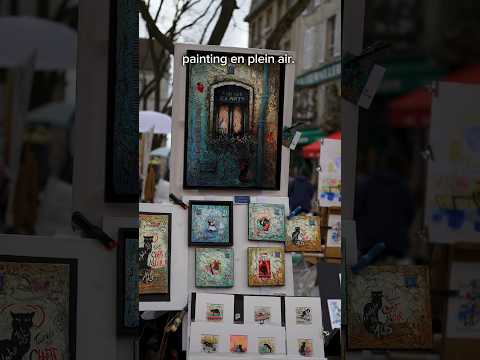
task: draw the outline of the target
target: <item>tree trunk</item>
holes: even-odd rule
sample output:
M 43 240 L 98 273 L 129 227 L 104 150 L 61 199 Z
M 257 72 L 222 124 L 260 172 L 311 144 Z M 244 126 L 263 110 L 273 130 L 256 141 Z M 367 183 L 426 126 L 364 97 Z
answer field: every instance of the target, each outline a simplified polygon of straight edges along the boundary
M 235 0 L 222 0 L 222 8 L 216 24 L 212 32 L 208 42 L 209 45 L 220 45 L 221 42 L 230 23 L 231 19 L 233 15 L 233 11 L 238 8 Z

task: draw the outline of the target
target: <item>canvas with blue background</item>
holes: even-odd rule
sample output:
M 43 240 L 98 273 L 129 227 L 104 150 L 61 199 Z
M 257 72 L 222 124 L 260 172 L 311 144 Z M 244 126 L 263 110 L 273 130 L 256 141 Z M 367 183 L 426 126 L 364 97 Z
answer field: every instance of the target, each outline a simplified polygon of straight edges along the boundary
M 192 215 L 191 222 L 191 243 L 209 243 L 228 244 L 230 241 L 230 207 L 226 205 L 191 204 Z

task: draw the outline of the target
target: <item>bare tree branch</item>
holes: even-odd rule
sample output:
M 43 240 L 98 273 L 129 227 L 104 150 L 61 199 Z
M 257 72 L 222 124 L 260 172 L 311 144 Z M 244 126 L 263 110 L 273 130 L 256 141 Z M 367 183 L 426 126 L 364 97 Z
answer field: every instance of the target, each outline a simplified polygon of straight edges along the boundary
M 161 0 L 161 1 L 157 10 L 157 12 L 155 18 L 155 22 L 157 22 L 160 14 L 160 12 L 162 8 L 164 1 L 165 0 Z
M 149 12 L 148 8 L 146 4 L 143 0 L 137 0 L 138 8 L 139 6 L 139 11 L 142 17 L 146 23 L 150 36 L 156 39 L 162 46 L 165 49 L 172 54 L 174 53 L 174 48 L 173 41 L 159 30 L 154 20 L 151 16 Z
M 201 45 L 204 41 L 205 37 L 210 25 L 216 16 L 221 7 L 221 5 L 223 4 L 219 3 L 214 12 L 210 18 L 207 22 L 207 24 L 205 27 L 203 31 L 200 39 L 199 42 Z
M 187 29 L 192 27 L 198 23 L 201 19 L 205 17 L 210 10 L 209 6 L 208 8 L 207 6 L 204 11 L 195 19 L 189 24 L 184 26 L 177 31 L 176 31 L 175 35 L 177 35 L 181 33 L 183 31 Z M 208 28 L 208 25 L 207 26 Z
M 268 38 L 266 42 L 266 49 L 278 49 L 280 40 L 283 36 L 291 27 L 296 18 L 307 8 L 311 0 L 297 0 L 293 6 L 289 8 L 285 15 L 281 18 L 277 25 Z
M 220 44 L 227 29 L 231 20 L 234 10 L 239 8 L 238 7 L 235 0 L 222 0 L 222 5 L 221 12 L 217 20 L 217 22 L 211 34 L 209 39 L 208 44 L 213 45 L 220 45 Z

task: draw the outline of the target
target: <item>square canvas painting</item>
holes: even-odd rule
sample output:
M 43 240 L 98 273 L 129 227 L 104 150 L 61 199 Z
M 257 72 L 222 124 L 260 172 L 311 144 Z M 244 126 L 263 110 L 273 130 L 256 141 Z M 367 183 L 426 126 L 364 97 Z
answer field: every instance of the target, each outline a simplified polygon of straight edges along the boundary
M 285 249 L 286 251 L 307 252 L 321 252 L 320 223 L 320 217 L 316 216 L 307 216 L 301 215 L 293 217 L 291 220 L 287 220 L 286 229 L 286 244 Z
M 430 349 L 432 345 L 432 323 L 430 305 L 430 291 L 428 267 L 422 266 L 395 266 L 370 266 L 364 269 L 358 274 L 350 273 L 347 280 L 348 306 L 348 345 L 350 349 Z
M 140 223 L 139 232 L 139 289 L 141 300 L 147 301 L 151 300 L 160 301 L 170 301 L 170 277 L 171 213 L 139 213 L 139 219 Z
M 285 241 L 285 205 L 273 204 L 250 203 L 248 210 L 248 221 L 249 240 L 262 241 L 276 241 L 281 242 Z
M 202 352 L 209 353 L 213 353 L 217 352 L 217 348 L 219 343 L 219 336 L 215 335 L 211 335 L 205 334 L 206 335 L 201 335 L 201 340 L 200 338 Z
M 283 100 L 285 65 L 277 62 L 268 64 L 232 63 L 231 57 L 238 54 L 189 50 L 186 55 L 194 57 L 201 56 L 221 56 L 225 61 L 221 63 L 188 63 L 187 68 L 185 128 L 184 163 L 184 188 L 203 188 L 260 189 L 278 190 L 280 185 L 281 148 L 283 121 Z
M 139 315 L 139 291 L 138 252 L 138 244 L 139 234 L 138 229 L 130 228 L 132 229 L 119 229 L 119 238 L 117 254 L 117 333 L 121 334 L 136 334 L 138 330 L 140 320 Z
M 196 248 L 195 257 L 195 279 L 196 287 L 209 287 L 222 288 L 233 287 L 234 283 L 234 252 L 233 248 Z
M 19 359 L 75 359 L 76 319 L 77 260 L 68 259 L 35 258 L 15 256 L 0 256 L 0 359 L 10 360 Z
M 279 247 L 250 247 L 248 250 L 248 284 L 250 287 L 263 286 L 283 286 L 285 283 L 285 256 L 284 249 Z
M 233 202 L 229 201 L 190 201 L 189 206 L 189 246 L 229 246 L 233 245 Z

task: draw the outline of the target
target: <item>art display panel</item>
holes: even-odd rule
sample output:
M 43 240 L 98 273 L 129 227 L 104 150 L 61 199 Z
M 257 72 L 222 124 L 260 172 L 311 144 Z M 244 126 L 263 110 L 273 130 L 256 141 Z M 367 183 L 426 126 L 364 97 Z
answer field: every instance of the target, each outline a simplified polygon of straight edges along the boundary
M 75 359 L 76 321 L 77 261 L 78 260 L 51 258 L 35 258 L 19 256 L 2 256 L 0 258 L 0 358 L 5 360 L 16 359 Z
M 250 203 L 248 209 L 248 235 L 249 240 L 260 241 L 276 241 L 281 242 L 285 241 L 285 206 L 280 204 L 272 204 Z
M 117 254 L 117 330 L 118 334 L 137 334 L 140 322 L 139 315 L 139 273 L 138 269 L 139 233 L 138 229 L 120 229 Z
M 364 269 L 358 274 L 349 273 L 347 284 L 348 304 L 347 310 L 348 326 L 348 348 L 353 349 L 430 349 L 432 345 L 432 322 L 430 304 L 430 291 L 428 267 L 422 266 L 395 266 L 371 266 Z
M 289 220 L 287 220 L 286 231 L 286 239 L 285 250 L 289 252 L 291 251 L 300 252 L 321 252 L 320 222 L 320 217 L 316 216 L 311 216 L 299 215 L 301 216 L 296 216 Z
M 285 283 L 285 253 L 283 248 L 279 247 L 250 247 L 248 250 L 248 284 L 250 287 L 263 286 L 283 286 Z
M 189 202 L 189 246 L 233 246 L 233 202 L 229 201 L 195 201 L 193 200 Z
M 225 56 L 228 60 L 225 64 L 199 63 L 186 65 L 185 128 L 184 163 L 184 171 L 183 188 L 188 189 L 215 188 L 244 189 L 259 189 L 278 190 L 280 186 L 281 142 L 282 141 L 285 65 L 277 63 L 259 64 L 233 63 L 231 58 L 240 54 L 187 50 L 187 56 L 205 56 L 209 55 Z
M 142 301 L 170 301 L 170 272 L 171 232 L 171 213 L 140 213 L 139 216 L 140 225 L 139 230 L 139 247 L 138 256 L 139 260 L 138 264 L 139 270 L 139 292 Z
M 207 287 L 226 288 L 234 286 L 234 252 L 233 248 L 196 248 L 195 261 L 195 281 L 196 287 Z

